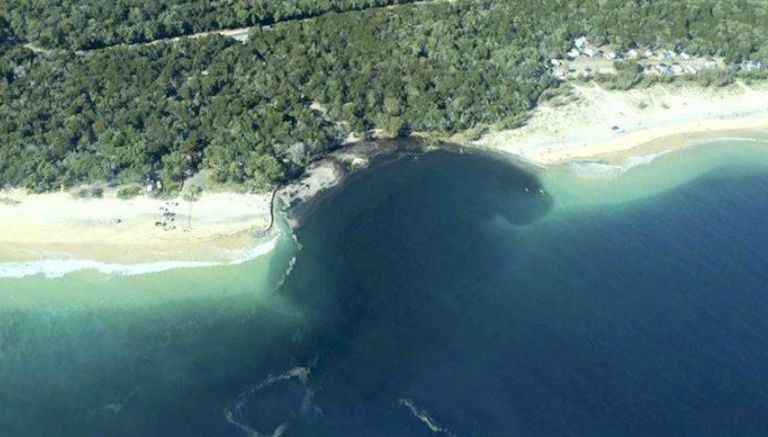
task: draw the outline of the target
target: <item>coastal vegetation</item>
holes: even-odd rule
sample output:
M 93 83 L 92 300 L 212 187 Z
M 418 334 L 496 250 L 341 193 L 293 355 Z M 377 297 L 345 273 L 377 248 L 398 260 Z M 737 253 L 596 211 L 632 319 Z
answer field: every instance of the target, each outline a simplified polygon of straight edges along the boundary
M 239 0 L 227 1 L 183 0 L 119 0 L 106 2 L 101 0 L 56 0 L 43 5 L 34 0 L 14 0 L 0 5 L 0 12 L 26 40 L 36 42 L 48 47 L 88 50 L 123 43 L 132 44 L 226 28 L 273 24 L 277 22 L 315 17 L 326 13 L 351 11 L 411 2 L 416 0 L 303 0 L 257 1 Z
M 106 8 L 102 2 L 59 1 L 48 9 L 22 0 L 0 5 L 0 103 L 0 185 L 23 186 L 38 193 L 102 180 L 112 185 L 154 184 L 166 191 L 178 191 L 185 179 L 206 168 L 216 184 L 238 184 L 250 189 L 264 189 L 298 175 L 307 164 L 342 144 L 350 135 L 363 139 L 376 131 L 395 136 L 418 132 L 451 134 L 494 123 L 514 123 L 535 106 L 544 93 L 560 86 L 546 63 L 568 51 L 574 38 L 584 34 L 594 41 L 623 47 L 642 46 L 675 49 L 702 56 L 723 56 L 731 65 L 748 59 L 768 62 L 768 4 L 763 2 L 708 0 L 650 1 L 545 0 L 538 3 L 520 0 L 430 2 L 375 8 L 405 1 L 356 1 L 226 2 L 174 1 L 119 2 Z M 88 49 L 235 26 L 256 24 L 245 44 L 218 35 L 147 45 L 123 45 L 95 50 Z M 614 81 L 616 88 L 627 89 L 642 80 L 638 65 L 625 62 Z M 30 50 L 25 41 L 63 50 Z M 702 81 L 719 83 L 727 72 L 704 77 Z
M 0 16 L 0 54 L 3 54 L 10 48 L 18 42 L 16 37 L 8 22 L 4 17 Z

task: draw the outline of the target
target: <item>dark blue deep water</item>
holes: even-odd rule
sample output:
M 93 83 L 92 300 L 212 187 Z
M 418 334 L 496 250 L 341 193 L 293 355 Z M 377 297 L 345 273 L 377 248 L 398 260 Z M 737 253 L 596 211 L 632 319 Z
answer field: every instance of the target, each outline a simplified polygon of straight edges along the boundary
M 15 435 L 249 435 L 372 436 L 723 435 L 768 435 L 768 193 L 768 172 L 713 171 L 676 188 L 635 201 L 572 209 L 559 208 L 557 195 L 542 192 L 537 176 L 503 161 L 477 155 L 436 152 L 386 163 L 356 176 L 309 212 L 296 235 L 302 246 L 291 274 L 277 292 L 285 308 L 299 309 L 300 316 L 268 306 L 227 309 L 225 304 L 190 303 L 121 317 L 124 353 L 62 367 L 87 383 L 74 385 L 68 395 L 33 383 L 2 399 L 13 403 L 0 420 Z M 82 399 L 98 397 L 89 403 L 101 406 L 109 397 L 99 390 L 123 393 L 120 403 L 96 410 Z M 91 328 L 77 335 L 94 335 L 99 317 L 86 310 L 78 320 Z M 16 314 L 16 326 L 35 316 Z M 5 342 L 15 332 L 4 324 Z M 172 367 L 184 357 L 183 373 Z M 67 363 L 67 347 L 57 357 Z
M 435 153 L 412 160 L 404 160 L 361 176 L 320 209 L 298 234 L 305 247 L 286 291 L 312 308 L 315 325 L 306 335 L 306 360 L 315 359 L 312 380 L 317 382 L 315 402 L 324 415 L 302 429 L 309 434 L 345 435 L 428 435 L 430 425 L 413 416 L 407 401 L 435 427 L 456 435 L 767 435 L 768 426 L 768 312 L 768 174 L 734 177 L 705 176 L 670 192 L 635 203 L 545 218 L 558 200 L 535 195 L 536 178 L 498 161 L 476 156 Z

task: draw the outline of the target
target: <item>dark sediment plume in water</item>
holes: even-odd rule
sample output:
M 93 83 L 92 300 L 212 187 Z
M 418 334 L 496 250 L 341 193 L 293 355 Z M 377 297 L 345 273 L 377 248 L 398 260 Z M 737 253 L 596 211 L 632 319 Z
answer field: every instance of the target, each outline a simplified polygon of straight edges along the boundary
M 712 171 L 673 188 L 589 207 L 562 207 L 561 189 L 549 182 L 543 187 L 536 173 L 491 156 L 441 150 L 385 157 L 313 199 L 294 231 L 301 249 L 280 245 L 273 255 L 248 264 L 133 278 L 79 275 L 61 279 L 59 290 L 41 278 L 26 279 L 26 291 L 49 286 L 52 295 L 65 295 L 73 289 L 124 296 L 210 289 L 206 297 L 130 309 L 53 306 L 48 310 L 0 310 L 0 434 L 5 435 L 412 435 L 697 435 L 766 434 L 768 423 L 759 407 L 767 402 L 765 334 L 768 330 L 768 236 L 764 230 L 768 193 L 768 172 Z M 288 227 L 278 213 L 275 226 Z

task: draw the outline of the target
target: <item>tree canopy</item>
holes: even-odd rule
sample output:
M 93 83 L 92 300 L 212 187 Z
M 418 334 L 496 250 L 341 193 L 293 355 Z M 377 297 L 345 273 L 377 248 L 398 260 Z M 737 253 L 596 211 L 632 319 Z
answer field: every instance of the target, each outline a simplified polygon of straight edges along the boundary
M 36 0 L 13 0 L 0 4 L 0 16 L 5 16 L 19 34 L 29 41 L 37 42 L 49 47 L 80 49 L 90 49 L 124 43 L 139 43 L 154 40 L 225 28 L 250 26 L 258 24 L 267 25 L 286 20 L 302 19 L 332 12 L 350 11 L 410 2 L 415 0 L 233 0 L 226 1 L 186 0 L 52 0 L 42 3 Z
M 350 132 L 364 136 L 374 128 L 396 135 L 416 131 L 452 133 L 517 117 L 534 107 L 543 92 L 559 85 L 547 68 L 547 60 L 567 52 L 576 36 L 586 35 L 595 40 L 626 46 L 639 45 L 685 49 L 691 54 L 722 55 L 733 62 L 747 59 L 768 60 L 768 4 L 749 0 L 633 0 L 492 0 L 419 3 L 389 8 L 364 8 L 389 3 L 382 1 L 207 2 L 197 1 L 156 2 L 152 0 L 118 2 L 109 15 L 127 9 L 128 21 L 79 19 L 70 24 L 70 0 L 58 0 L 50 10 L 34 9 L 38 2 L 17 1 L 0 7 L 11 18 L 0 21 L 0 185 L 24 186 L 38 192 L 94 181 L 109 181 L 118 184 L 161 180 L 166 189 L 176 189 L 189 175 L 206 168 L 217 182 L 263 187 L 289 179 L 314 159 L 338 146 Z M 19 39 L 42 41 L 43 25 L 33 24 L 51 19 L 54 10 L 65 11 L 60 26 L 63 37 L 49 40 L 57 46 L 83 48 L 78 35 L 107 35 L 100 45 L 118 41 L 132 25 L 152 25 L 179 6 L 199 12 L 185 15 L 193 31 L 229 24 L 238 17 L 265 17 L 246 10 L 280 3 L 280 12 L 270 12 L 274 21 L 281 17 L 317 16 L 309 20 L 295 20 L 254 28 L 246 44 L 218 36 L 134 46 L 123 45 L 80 53 L 68 49 L 38 54 L 19 45 Z M 92 0 L 79 9 L 90 17 L 105 3 Z M 626 69 L 626 87 L 636 81 L 636 70 Z M 31 14 L 27 23 L 17 23 L 24 10 Z M 321 13 L 349 7 L 357 10 L 344 13 Z

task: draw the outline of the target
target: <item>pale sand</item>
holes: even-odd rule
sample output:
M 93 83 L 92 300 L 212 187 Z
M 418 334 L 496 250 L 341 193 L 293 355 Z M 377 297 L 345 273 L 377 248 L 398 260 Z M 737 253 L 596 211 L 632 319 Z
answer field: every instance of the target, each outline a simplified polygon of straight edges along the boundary
M 63 258 L 90 259 L 105 262 L 128 263 L 174 260 L 231 261 L 273 236 L 264 235 L 271 221 L 270 194 L 205 193 L 196 203 L 181 199 L 161 200 L 141 196 L 130 200 L 117 199 L 115 192 L 108 192 L 100 199 L 81 199 L 67 193 L 28 195 L 19 190 L 0 192 L 0 262 Z M 576 95 L 572 102 L 558 106 L 548 102 L 536 109 L 525 127 L 489 134 L 470 145 L 512 154 L 539 166 L 548 166 L 575 159 L 594 158 L 617 164 L 629 157 L 664 152 L 709 138 L 742 135 L 747 131 L 765 131 L 768 126 L 768 89 L 739 84 L 725 89 L 704 89 L 695 86 L 663 85 L 627 92 L 607 91 L 597 86 L 572 85 Z M 334 167 L 318 165 L 316 171 L 312 171 L 292 189 L 285 189 L 279 196 L 287 205 L 334 185 L 340 177 Z M 155 224 L 164 220 L 161 208 L 166 206 L 176 213 L 174 222 L 166 221 L 173 229 Z
M 616 163 L 629 157 L 672 150 L 709 138 L 734 135 L 750 131 L 765 131 L 768 127 L 768 90 L 764 85 L 752 87 L 739 83 L 726 88 L 704 89 L 693 84 L 683 85 L 672 84 L 658 85 L 645 89 L 625 91 L 608 91 L 596 85 L 564 84 L 573 88 L 575 100 L 559 106 L 550 102 L 542 104 L 535 110 L 525 126 L 517 129 L 493 132 L 470 144 L 476 147 L 491 149 L 514 155 L 525 161 L 544 167 L 578 159 L 598 159 Z
M 20 261 L 55 258 L 73 258 L 128 263 L 162 260 L 235 260 L 243 251 L 262 242 L 270 223 L 270 194 L 205 193 L 198 201 L 189 202 L 182 199 L 162 200 L 142 196 L 127 200 L 118 199 L 114 192 L 105 193 L 102 199 L 80 199 L 68 193 L 28 195 L 21 190 L 0 191 L 0 261 Z M 161 207 L 167 207 L 176 214 L 173 221 L 164 217 Z M 165 220 L 166 226 L 155 225 Z
M 70 193 L 28 194 L 22 189 L 0 191 L 0 272 L 3 264 L 47 260 L 81 260 L 130 265 L 172 261 L 198 261 L 218 263 L 237 262 L 260 255 L 275 243 L 279 230 L 272 223 L 272 193 L 247 194 L 205 192 L 197 201 L 190 202 L 182 198 L 160 199 L 142 196 L 126 200 L 117 198 L 116 190 L 107 191 L 101 198 L 80 198 Z M 303 177 L 278 191 L 276 200 L 288 206 L 303 202 L 338 184 L 343 177 L 342 164 L 361 167 L 367 165 L 366 152 L 355 152 L 367 146 L 357 145 L 335 153 L 328 159 L 310 165 Z

